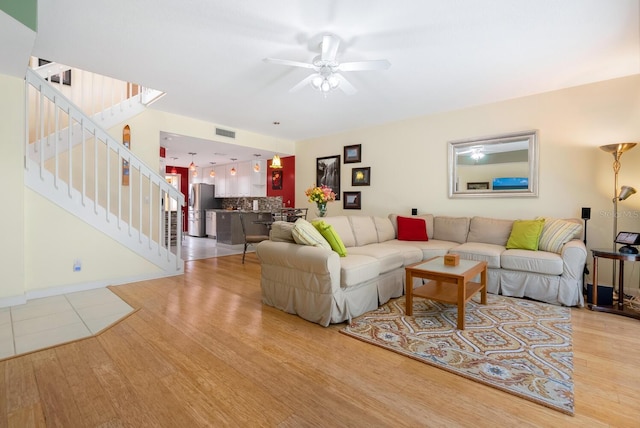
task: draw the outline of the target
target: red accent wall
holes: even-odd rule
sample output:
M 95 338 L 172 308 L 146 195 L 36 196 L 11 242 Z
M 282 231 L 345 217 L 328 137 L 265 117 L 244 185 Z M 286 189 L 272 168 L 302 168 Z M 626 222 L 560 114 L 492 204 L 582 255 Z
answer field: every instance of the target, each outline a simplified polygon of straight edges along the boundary
M 189 169 L 184 167 L 176 167 L 175 168 L 180 176 L 180 191 L 185 197 L 185 205 L 182 209 L 183 217 L 183 231 L 187 231 L 187 223 L 188 215 L 187 211 L 188 203 L 189 191 L 188 193 L 189 185 Z M 175 167 L 168 165 L 165 168 L 165 173 L 170 174 L 172 169 Z
M 266 181 L 267 185 L 267 196 L 270 197 L 281 196 L 283 201 L 283 206 L 288 207 L 295 207 L 295 156 L 281 157 L 282 169 L 276 170 L 270 168 L 271 160 L 267 160 L 267 177 Z M 281 189 L 274 188 L 274 178 L 272 174 L 275 172 L 281 173 L 282 183 Z

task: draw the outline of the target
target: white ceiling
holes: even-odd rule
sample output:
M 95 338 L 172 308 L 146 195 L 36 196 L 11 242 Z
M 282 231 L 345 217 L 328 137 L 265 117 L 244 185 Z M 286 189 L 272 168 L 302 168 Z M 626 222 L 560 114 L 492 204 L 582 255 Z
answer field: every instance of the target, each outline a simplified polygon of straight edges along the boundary
M 32 55 L 162 90 L 168 93 L 153 108 L 216 123 L 230 130 L 246 130 L 281 139 L 300 140 L 422 115 L 446 111 L 640 73 L 640 0 L 369 0 L 192 0 L 186 1 L 164 0 L 39 0 L 39 27 Z M 359 91 L 350 97 L 337 90 L 326 97 L 309 87 L 290 94 L 289 89 L 308 75 L 311 70 L 264 63 L 265 56 L 307 62 L 317 55 L 319 36 L 327 32 L 335 34 L 342 40 L 337 60 L 344 62 L 386 58 L 392 65 L 388 70 L 343 73 Z

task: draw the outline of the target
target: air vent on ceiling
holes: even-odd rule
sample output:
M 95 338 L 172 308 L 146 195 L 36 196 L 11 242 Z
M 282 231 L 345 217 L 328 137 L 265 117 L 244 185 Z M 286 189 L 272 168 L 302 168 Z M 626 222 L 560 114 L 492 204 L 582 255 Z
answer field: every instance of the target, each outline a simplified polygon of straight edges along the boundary
M 231 131 L 219 128 L 216 128 L 216 135 L 223 136 L 236 139 L 235 138 L 235 131 Z

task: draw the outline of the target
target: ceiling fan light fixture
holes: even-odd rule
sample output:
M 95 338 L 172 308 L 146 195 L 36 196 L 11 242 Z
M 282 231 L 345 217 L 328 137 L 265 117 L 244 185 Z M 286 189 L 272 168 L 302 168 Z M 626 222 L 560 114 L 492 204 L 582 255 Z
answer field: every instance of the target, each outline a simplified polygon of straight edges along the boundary
M 336 74 L 331 74 L 327 79 L 331 87 L 331 89 L 335 89 L 337 88 L 339 84 L 339 79 L 334 75 Z
M 314 89 L 320 89 L 324 79 L 320 76 L 316 76 L 311 80 L 311 84 Z

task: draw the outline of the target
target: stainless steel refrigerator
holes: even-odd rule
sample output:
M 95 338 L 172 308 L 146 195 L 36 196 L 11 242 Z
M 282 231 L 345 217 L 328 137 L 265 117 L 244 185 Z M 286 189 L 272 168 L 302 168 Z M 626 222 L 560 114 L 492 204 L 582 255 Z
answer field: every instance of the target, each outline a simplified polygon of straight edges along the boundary
M 211 209 L 222 208 L 222 200 L 215 197 L 214 185 L 203 183 L 192 183 L 190 187 L 188 206 L 188 235 L 198 237 L 202 237 L 206 236 L 206 219 L 205 210 Z

